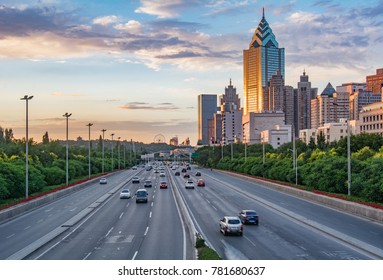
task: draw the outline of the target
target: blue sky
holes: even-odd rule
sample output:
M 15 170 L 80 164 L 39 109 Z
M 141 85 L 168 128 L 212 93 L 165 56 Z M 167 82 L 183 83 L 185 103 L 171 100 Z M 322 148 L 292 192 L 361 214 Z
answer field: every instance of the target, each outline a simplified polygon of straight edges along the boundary
M 51 139 L 65 139 L 65 119 L 61 116 L 67 112 L 72 113 L 69 124 L 69 136 L 72 140 L 79 136 L 86 139 L 88 134 L 87 122 L 94 123 L 91 134 L 93 139 L 98 138 L 102 129 L 107 129 L 106 137 L 113 133 L 118 137 L 151 143 L 156 134 L 162 133 L 167 141 L 176 134 L 181 142 L 188 136 L 194 145 L 197 140 L 197 96 L 202 93 L 222 94 L 231 77 L 238 94 L 243 98 L 242 61 L 242 51 L 248 47 L 255 29 L 262 17 L 262 7 L 265 7 L 266 17 L 281 47 L 285 48 L 286 58 L 286 84 L 295 87 L 304 68 L 314 86 L 321 92 L 329 81 L 335 86 L 348 82 L 365 82 L 365 76 L 375 74 L 375 69 L 383 67 L 383 0 L 343 1 L 294 0 L 290 1 L 224 0 L 183 0 L 85 1 L 59 0 L 21 1 L 0 1 L 0 127 L 13 129 L 16 138 L 25 138 L 25 102 L 19 99 L 25 95 L 34 95 L 29 104 L 30 136 L 39 143 L 47 130 Z

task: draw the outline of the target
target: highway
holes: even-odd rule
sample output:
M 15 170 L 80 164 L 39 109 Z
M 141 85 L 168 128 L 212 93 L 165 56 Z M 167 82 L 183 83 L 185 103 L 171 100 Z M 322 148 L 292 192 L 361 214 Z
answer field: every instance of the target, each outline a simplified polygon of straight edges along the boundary
M 223 259 L 319 260 L 383 259 L 383 228 L 382 224 L 348 214 L 260 186 L 252 181 L 218 171 L 212 171 L 194 166 L 188 172 L 195 182 L 198 178 L 194 175 L 198 169 L 202 174 L 207 186 L 185 189 L 185 180 L 182 176 L 174 176 L 175 171 L 167 166 L 165 179 L 168 183 L 168 189 L 159 189 L 160 178 L 158 173 L 141 168 L 116 172 L 108 177 L 108 184 L 100 185 L 97 180 L 89 186 L 30 212 L 0 224 L 0 259 L 109 260 L 171 260 L 194 259 L 194 250 L 189 230 L 192 226 Z M 241 209 L 255 209 L 260 217 L 260 225 L 244 225 L 244 236 L 224 236 L 219 230 L 219 220 L 225 215 L 237 215 Z M 143 187 L 144 179 L 151 179 L 154 187 L 148 188 L 148 203 L 136 203 L 134 195 L 136 190 Z M 122 188 L 128 188 L 134 197 L 128 199 L 119 199 L 119 193 Z M 135 175 L 140 176 L 140 184 L 133 184 L 130 179 Z M 185 216 L 189 216 L 193 224 L 189 222 Z

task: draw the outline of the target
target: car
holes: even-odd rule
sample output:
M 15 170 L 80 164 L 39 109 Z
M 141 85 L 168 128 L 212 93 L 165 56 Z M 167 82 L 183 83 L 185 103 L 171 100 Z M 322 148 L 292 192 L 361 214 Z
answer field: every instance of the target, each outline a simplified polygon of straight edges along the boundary
M 197 186 L 205 186 L 205 182 L 201 177 L 197 182 Z
M 187 180 L 185 183 L 185 187 L 186 189 L 190 188 L 194 189 L 194 184 L 193 180 Z
M 100 179 L 99 183 L 102 184 L 107 184 L 107 179 L 103 177 L 103 178 Z
M 191 170 L 191 167 L 189 166 L 187 166 L 187 170 Z
M 145 180 L 144 182 L 144 186 L 145 188 L 148 187 L 152 187 L 152 181 L 150 180 Z
M 258 225 L 259 223 L 259 217 L 256 212 L 255 210 L 242 210 L 241 212 L 240 210 L 239 216 L 238 216 L 243 224 L 253 224 Z
M 135 176 L 132 178 L 132 183 L 140 183 L 140 181 L 139 177 Z
M 239 217 L 233 216 L 224 216 L 220 221 L 220 231 L 224 234 L 222 235 L 235 234 L 242 236 L 243 234 L 243 225 Z
M 160 173 L 160 177 L 165 177 L 165 175 L 166 177 L 165 172 L 161 171 Z
M 133 166 L 132 169 L 133 170 L 137 170 L 137 166 Z
M 201 172 L 197 171 L 195 174 L 195 176 L 201 176 Z
M 161 181 L 160 184 L 160 189 L 166 188 L 167 190 L 168 186 L 166 181 Z
M 154 170 L 154 173 L 159 173 L 159 171 L 156 167 Z
M 181 172 L 184 173 L 188 172 L 187 171 L 186 168 L 182 168 Z
M 175 174 L 175 176 L 180 176 L 180 172 L 178 171 L 176 171 Z
M 190 178 L 190 175 L 187 173 L 185 173 L 183 177 L 186 178 Z
M 127 189 L 123 189 L 120 194 L 120 199 L 129 198 L 131 197 L 130 191 Z
M 138 189 L 136 192 L 135 197 L 136 195 L 136 203 L 142 202 L 147 203 L 148 201 L 148 193 L 146 189 Z
M 151 167 L 153 166 L 150 165 L 146 166 L 145 170 L 146 168 L 146 171 L 149 171 L 153 168 Z

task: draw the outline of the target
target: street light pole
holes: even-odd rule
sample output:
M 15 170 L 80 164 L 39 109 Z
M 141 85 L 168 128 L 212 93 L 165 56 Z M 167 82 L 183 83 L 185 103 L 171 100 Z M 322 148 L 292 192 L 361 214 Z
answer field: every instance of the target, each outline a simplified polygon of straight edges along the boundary
M 27 200 L 28 196 L 29 190 L 29 179 L 28 172 L 29 174 L 28 167 L 28 160 L 29 156 L 28 152 L 28 147 L 29 143 L 28 138 L 28 101 L 32 99 L 34 97 L 32 96 L 25 95 L 22 99 L 21 97 L 20 100 L 25 100 L 26 102 L 26 190 L 25 195 Z
M 121 137 L 118 137 L 118 169 L 120 169 L 120 141 Z
M 69 117 L 73 114 L 69 113 L 70 114 L 66 113 L 62 116 L 65 117 L 66 117 L 66 185 L 68 185 L 69 179 L 69 173 L 68 169 L 69 171 L 68 164 L 68 147 L 69 149 L 68 144 L 68 121 Z
M 90 127 L 93 126 L 93 123 L 89 123 L 85 126 L 88 126 L 89 130 L 89 138 L 88 136 L 89 142 L 89 147 L 88 162 L 88 172 L 89 174 L 88 176 L 90 179 L 91 175 L 91 147 L 90 132 Z
M 104 134 L 107 130 L 105 129 L 103 129 L 101 130 L 103 134 L 102 139 L 102 173 L 104 173 Z
M 113 149 L 113 138 L 115 134 L 113 133 L 111 134 L 112 140 L 111 150 L 112 154 L 112 172 L 114 169 L 114 164 Z

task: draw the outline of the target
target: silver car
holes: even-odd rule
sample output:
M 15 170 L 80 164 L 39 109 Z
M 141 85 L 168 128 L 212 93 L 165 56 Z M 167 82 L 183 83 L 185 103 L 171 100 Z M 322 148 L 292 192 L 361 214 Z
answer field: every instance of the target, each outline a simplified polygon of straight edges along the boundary
M 102 184 L 107 184 L 107 179 L 103 177 L 103 178 L 100 179 L 99 183 Z
M 131 195 L 129 190 L 127 189 L 123 189 L 120 194 L 120 199 L 122 199 L 127 198 L 127 199 L 131 198 Z
M 233 216 L 224 216 L 220 221 L 220 230 L 223 234 L 224 235 L 233 234 L 237 234 L 241 236 L 243 235 L 243 225 L 239 217 Z
M 185 187 L 186 189 L 190 188 L 194 189 L 194 184 L 193 180 L 190 179 L 185 182 Z

